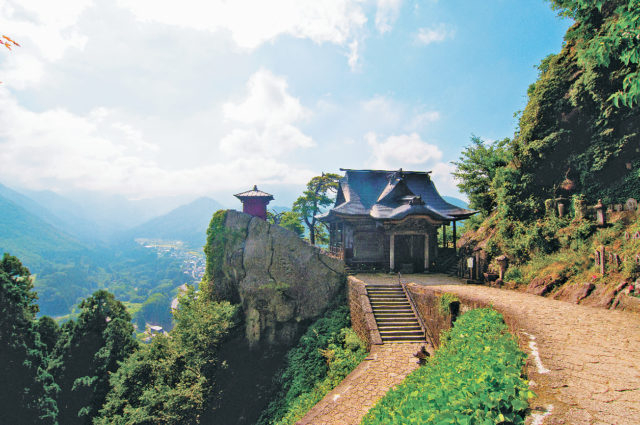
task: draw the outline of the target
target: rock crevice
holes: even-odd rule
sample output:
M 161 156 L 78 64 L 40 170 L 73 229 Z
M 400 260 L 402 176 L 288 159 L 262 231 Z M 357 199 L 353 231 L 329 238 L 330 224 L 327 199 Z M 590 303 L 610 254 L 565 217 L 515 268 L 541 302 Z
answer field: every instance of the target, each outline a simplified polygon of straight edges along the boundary
M 241 304 L 244 314 L 245 338 L 253 345 L 260 343 L 291 345 L 310 321 L 319 317 L 345 293 L 345 270 L 343 261 L 325 255 L 317 248 L 308 244 L 291 231 L 240 212 L 228 210 L 224 224 L 225 231 L 237 237 L 229 237 L 224 247 L 217 248 L 225 250 L 220 268 L 215 274 L 213 284 L 218 296 Z

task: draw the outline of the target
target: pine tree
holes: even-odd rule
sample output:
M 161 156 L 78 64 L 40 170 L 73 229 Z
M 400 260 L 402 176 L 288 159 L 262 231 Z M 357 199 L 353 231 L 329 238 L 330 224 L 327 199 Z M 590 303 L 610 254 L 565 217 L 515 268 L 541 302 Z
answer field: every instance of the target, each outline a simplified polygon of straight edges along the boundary
M 57 390 L 51 376 L 45 372 L 46 360 L 44 354 L 47 348 L 40 342 L 35 317 L 39 307 L 35 303 L 37 296 L 33 289 L 32 277 L 29 271 L 17 258 L 5 253 L 0 263 L 0 404 L 3 422 L 10 424 L 26 423 L 55 424 L 57 411 L 55 402 L 51 396 Z

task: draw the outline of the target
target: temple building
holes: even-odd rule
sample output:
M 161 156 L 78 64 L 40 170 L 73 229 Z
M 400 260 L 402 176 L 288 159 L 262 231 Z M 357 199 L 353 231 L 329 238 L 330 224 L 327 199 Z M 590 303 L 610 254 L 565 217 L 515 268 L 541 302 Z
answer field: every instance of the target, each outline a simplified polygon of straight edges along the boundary
M 406 171 L 340 169 L 346 173 L 340 181 L 334 208 L 317 217 L 329 226 L 331 251 L 343 257 L 347 265 L 361 269 L 376 269 L 414 273 L 434 270 L 442 259 L 455 256 L 456 222 L 467 218 L 477 212 L 449 204 L 439 194 L 430 177 L 430 172 Z M 453 244 L 449 249 L 444 228 L 449 225 L 453 226 Z M 442 228 L 443 243 L 438 247 L 438 228 Z
M 257 185 L 254 185 L 253 189 L 248 191 L 233 195 L 238 198 L 243 203 L 243 212 L 250 215 L 266 220 L 267 216 L 267 206 L 270 201 L 274 199 L 272 195 L 262 191 L 258 190 Z

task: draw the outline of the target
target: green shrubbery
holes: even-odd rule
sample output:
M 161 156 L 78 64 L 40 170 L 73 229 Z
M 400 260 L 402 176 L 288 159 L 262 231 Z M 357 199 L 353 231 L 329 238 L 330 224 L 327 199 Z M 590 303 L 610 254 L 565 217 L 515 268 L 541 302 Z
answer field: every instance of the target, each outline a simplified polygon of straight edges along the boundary
M 263 413 L 257 423 L 259 425 L 276 424 L 281 425 L 294 423 L 336 386 L 367 356 L 364 344 L 349 326 L 350 322 L 348 307 L 342 305 L 311 325 L 295 347 L 289 351 L 285 368 L 278 378 L 281 390 L 275 401 L 273 401 Z
M 523 376 L 525 355 L 519 348 L 514 338 L 509 334 L 500 314 L 489 308 L 470 310 L 457 320 L 455 327 L 443 334 L 442 345 L 428 363 L 408 376 L 399 386 L 392 390 L 372 408 L 362 421 L 363 425 L 386 424 L 523 424 L 528 408 L 528 399 L 535 395 L 529 390 L 527 381 Z

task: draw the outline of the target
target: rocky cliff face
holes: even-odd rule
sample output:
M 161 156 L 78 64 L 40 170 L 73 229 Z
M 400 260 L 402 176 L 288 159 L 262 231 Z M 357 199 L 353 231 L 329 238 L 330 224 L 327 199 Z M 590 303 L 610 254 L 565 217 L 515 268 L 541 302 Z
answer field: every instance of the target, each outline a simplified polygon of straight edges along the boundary
M 214 217 L 208 231 L 207 254 L 207 274 L 205 278 L 210 281 L 217 296 L 242 305 L 245 321 L 245 336 L 251 345 L 261 342 L 290 345 L 302 329 L 310 321 L 320 316 L 345 290 L 345 271 L 343 262 L 328 256 L 302 240 L 291 231 L 240 212 L 229 210 Z

